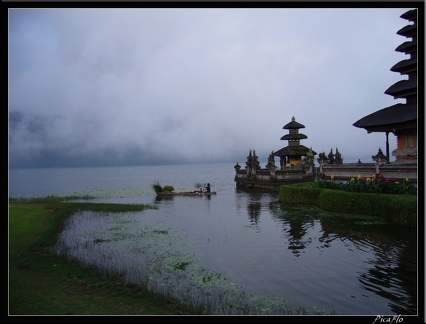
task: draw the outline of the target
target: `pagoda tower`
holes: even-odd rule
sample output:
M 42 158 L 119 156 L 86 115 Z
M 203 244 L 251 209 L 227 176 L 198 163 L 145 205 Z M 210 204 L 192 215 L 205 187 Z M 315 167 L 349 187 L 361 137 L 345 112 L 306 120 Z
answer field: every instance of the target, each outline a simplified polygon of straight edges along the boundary
M 405 99 L 405 103 L 399 103 L 382 109 L 362 118 L 353 124 L 356 127 L 362 128 L 366 129 L 368 133 L 377 132 L 382 132 L 386 133 L 386 154 L 387 162 L 389 162 L 389 146 L 388 137 L 389 133 L 393 133 L 397 138 L 397 149 L 392 151 L 392 155 L 396 157 L 395 163 L 405 164 L 408 163 L 417 163 L 417 148 L 418 146 L 417 133 L 417 35 L 417 8 L 406 12 L 399 17 L 413 23 L 404 27 L 397 32 L 398 35 L 403 36 L 409 39 L 394 50 L 409 55 L 409 58 L 401 61 L 393 66 L 390 70 L 401 74 L 407 76 L 407 79 L 399 81 L 387 89 L 384 93 L 392 96 L 396 99 Z
M 282 148 L 274 153 L 274 156 L 280 157 L 280 165 L 282 171 L 285 166 L 295 166 L 301 163 L 303 157 L 307 155 L 310 149 L 300 144 L 300 140 L 307 139 L 307 136 L 301 133 L 299 133 L 299 129 L 306 127 L 296 121 L 293 115 L 291 122 L 287 123 L 282 129 L 288 129 L 289 133 L 281 137 L 280 140 L 288 140 L 288 146 Z M 315 155 L 317 153 L 311 152 Z

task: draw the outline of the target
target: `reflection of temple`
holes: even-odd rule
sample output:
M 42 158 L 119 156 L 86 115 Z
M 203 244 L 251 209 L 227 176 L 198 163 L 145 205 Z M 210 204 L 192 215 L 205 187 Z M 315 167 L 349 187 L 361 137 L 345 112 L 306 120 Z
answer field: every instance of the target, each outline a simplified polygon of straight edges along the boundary
M 392 96 L 396 99 L 404 99 L 406 103 L 399 103 L 379 110 L 356 121 L 353 126 L 363 128 L 369 133 L 376 132 L 386 133 L 386 151 L 384 155 L 380 147 L 377 154 L 371 157 L 375 163 L 362 163 L 350 165 L 334 166 L 325 165 L 322 169 L 324 179 L 332 176 L 336 179 L 349 179 L 358 175 L 370 177 L 374 174 L 384 177 L 394 177 L 398 179 L 408 178 L 413 181 L 417 181 L 417 8 L 406 12 L 400 17 L 413 23 L 399 30 L 397 34 L 411 39 L 397 47 L 396 51 L 404 53 L 410 57 L 392 66 L 391 71 L 407 76 L 407 80 L 401 80 L 388 88 L 384 93 Z M 388 134 L 393 133 L 397 138 L 397 149 L 392 151 L 392 155 L 396 157 L 395 161 L 390 164 Z
M 369 258 L 364 271 L 361 271 L 357 277 L 361 287 L 366 290 L 374 291 L 378 295 L 389 300 L 389 305 L 393 310 L 395 314 L 413 315 L 417 313 L 417 261 L 416 263 L 417 249 L 416 240 L 407 240 L 407 235 L 416 237 L 416 233 L 412 229 L 393 226 L 366 226 L 356 220 L 343 219 L 338 222 L 326 217 L 320 220 L 323 235 L 318 240 L 327 244 L 322 247 L 327 247 L 331 246 L 334 240 L 357 242 L 362 245 L 362 242 L 371 242 L 373 257 Z M 406 297 L 401 298 L 402 294 Z M 365 251 L 369 251 L 367 247 Z
M 268 162 L 265 168 L 261 168 L 258 157 L 255 151 L 250 150 L 246 163 L 246 166 L 243 170 L 238 163 L 234 166 L 236 172 L 235 179 L 237 188 L 246 188 L 255 185 L 262 185 L 273 186 L 308 181 L 313 181 L 315 173 L 315 163 L 314 158 L 316 152 L 300 144 L 300 139 L 306 139 L 307 136 L 299 133 L 299 129 L 306 127 L 296 122 L 294 116 L 291 122 L 282 127 L 289 130 L 289 134 L 283 136 L 280 140 L 287 140 L 289 145 L 281 149 L 276 152 L 272 151 L 268 158 Z M 280 157 L 280 169 L 275 164 L 275 156 Z
M 252 225 L 257 225 L 260 217 L 262 207 L 260 202 L 249 202 L 247 206 L 247 211 L 249 218 L 250 221 Z
M 310 259 L 313 255 L 308 251 L 316 249 L 326 257 L 327 254 L 339 259 L 339 254 L 334 255 L 326 250 L 342 249 L 342 244 L 353 253 L 353 249 L 361 251 L 354 260 L 346 260 L 344 263 L 355 264 L 363 258 L 358 259 L 358 255 L 364 255 L 365 259 L 362 264 L 362 269 L 355 274 L 360 288 L 378 295 L 389 301 L 389 306 L 396 314 L 415 315 L 417 311 L 417 280 L 418 276 L 417 263 L 417 245 L 416 232 L 409 228 L 385 225 L 367 225 L 369 221 L 374 221 L 361 217 L 342 217 L 337 213 L 327 213 L 323 214 L 318 210 L 313 209 L 308 213 L 304 213 L 301 207 L 289 205 L 280 205 L 273 213 L 276 224 L 282 226 L 283 237 L 287 240 L 288 248 L 295 257 Z

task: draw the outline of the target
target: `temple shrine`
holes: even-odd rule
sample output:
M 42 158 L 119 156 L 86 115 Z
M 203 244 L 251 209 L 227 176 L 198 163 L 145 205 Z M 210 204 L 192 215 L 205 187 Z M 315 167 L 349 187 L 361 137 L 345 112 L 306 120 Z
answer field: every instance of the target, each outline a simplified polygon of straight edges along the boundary
M 255 150 L 250 150 L 249 154 L 247 157 L 245 169 L 237 163 L 234 167 L 236 172 L 235 181 L 238 188 L 246 188 L 255 185 L 264 185 L 273 186 L 314 180 L 316 174 L 314 158 L 317 152 L 300 144 L 300 140 L 307 139 L 306 135 L 299 133 L 299 129 L 306 127 L 298 122 L 297 123 L 293 115 L 291 122 L 287 123 L 283 128 L 289 131 L 289 133 L 281 137 L 281 140 L 288 140 L 288 146 L 282 148 L 275 152 L 273 151 L 269 154 L 267 163 L 265 168 L 261 168 L 259 160 Z M 280 165 L 278 168 L 275 164 L 275 157 L 280 157 Z
M 389 162 L 389 148 L 388 137 L 389 133 L 393 133 L 397 138 L 397 148 L 391 154 L 396 157 L 395 163 L 417 163 L 417 10 L 411 10 L 401 15 L 401 18 L 414 22 L 400 30 L 396 34 L 412 39 L 405 42 L 396 48 L 396 51 L 404 53 L 410 57 L 401 61 L 393 66 L 390 70 L 407 76 L 408 80 L 402 80 L 397 82 L 386 90 L 385 94 L 393 96 L 396 99 L 405 99 L 406 103 L 399 103 L 379 110 L 369 115 L 362 118 L 353 124 L 355 127 L 364 128 L 368 133 L 377 132 L 381 132 L 386 134 L 386 150 L 387 162 Z
M 364 117 L 355 122 L 353 126 L 365 129 L 367 133 L 378 132 L 384 133 L 386 137 L 385 154 L 379 146 L 377 153 L 372 155 L 372 162 L 343 163 L 343 158 L 337 147 L 334 154 L 332 148 L 328 155 L 324 152 L 320 153 L 317 159 L 319 166 L 315 168 L 314 151 L 300 144 L 300 141 L 308 137 L 298 131 L 305 126 L 297 122 L 294 118 L 282 128 L 290 131 L 280 139 L 287 140 L 289 145 L 269 154 L 267 165 L 262 169 L 255 151 L 250 150 L 244 169 L 237 163 L 234 167 L 236 172 L 235 179 L 237 188 L 246 188 L 252 185 L 278 185 L 309 181 L 317 179 L 330 179 L 346 181 L 359 176 L 368 178 L 374 176 L 385 178 L 406 179 L 417 183 L 418 136 L 417 121 L 417 28 L 417 8 L 403 13 L 400 18 L 413 22 L 399 30 L 397 34 L 409 39 L 396 48 L 396 51 L 409 55 L 408 59 L 403 60 L 393 66 L 390 70 L 405 75 L 409 79 L 402 80 L 389 87 L 384 93 L 391 96 L 395 99 L 404 99 L 406 103 L 398 103 L 389 107 L 383 108 Z M 390 162 L 390 157 L 388 136 L 391 133 L 397 137 L 397 148 L 391 152 L 396 161 Z M 280 157 L 280 168 L 276 167 L 274 157 Z
M 282 127 L 284 129 L 288 129 L 289 133 L 281 137 L 281 140 L 288 140 L 288 146 L 282 148 L 274 153 L 274 156 L 280 157 L 280 166 L 283 171 L 285 166 L 294 166 L 299 165 L 302 161 L 302 157 L 306 156 L 310 149 L 300 144 L 300 139 L 307 139 L 307 136 L 301 133 L 299 133 L 299 129 L 306 127 L 296 121 L 293 115 L 291 122 Z M 311 152 L 315 155 L 317 153 Z
M 391 96 L 395 99 L 404 99 L 406 103 L 398 103 L 389 107 L 383 108 L 364 117 L 355 122 L 353 126 L 365 129 L 367 133 L 378 132 L 385 133 L 386 139 L 386 150 L 384 154 L 380 147 L 377 154 L 372 156 L 373 163 L 364 163 L 335 165 L 319 161 L 320 165 L 322 178 L 327 179 L 332 176 L 336 179 L 347 179 L 359 175 L 368 177 L 374 174 L 385 178 L 408 179 L 417 183 L 417 149 L 418 145 L 417 132 L 417 115 L 418 111 L 417 94 L 417 8 L 403 13 L 400 18 L 413 22 L 399 30 L 397 34 L 410 39 L 397 47 L 395 51 L 410 55 L 408 59 L 403 60 L 394 65 L 390 70 L 405 75 L 407 79 L 399 81 L 388 88 L 384 93 Z M 395 162 L 390 162 L 389 142 L 388 137 L 390 133 L 397 137 L 397 148 L 391 152 L 395 158 Z

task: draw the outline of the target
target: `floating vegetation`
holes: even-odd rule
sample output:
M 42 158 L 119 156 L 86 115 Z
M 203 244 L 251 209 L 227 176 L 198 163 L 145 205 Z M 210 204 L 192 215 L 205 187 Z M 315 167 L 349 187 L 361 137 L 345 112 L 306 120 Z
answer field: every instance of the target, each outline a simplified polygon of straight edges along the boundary
M 135 188 L 131 189 L 121 189 L 99 190 L 92 190 L 76 192 L 72 192 L 64 194 L 49 195 L 31 196 L 12 197 L 8 199 L 11 201 L 41 200 L 46 201 L 53 200 L 51 201 L 64 200 L 82 200 L 103 199 L 118 198 L 131 197 L 144 196 L 152 193 L 151 189 L 143 188 Z
M 103 213 L 86 211 L 76 214 L 69 218 L 64 230 L 53 249 L 55 253 L 65 255 L 86 265 L 94 266 L 108 273 L 121 275 L 128 283 L 144 285 L 149 289 L 177 299 L 184 303 L 204 309 L 206 314 L 223 315 L 283 315 L 306 314 L 313 315 L 336 314 L 330 311 L 316 308 L 290 307 L 284 299 L 248 293 L 231 281 L 221 275 L 203 268 L 198 257 L 188 251 L 195 246 L 200 246 L 200 242 L 188 242 L 188 235 L 184 231 L 160 225 L 152 226 L 143 225 L 140 221 L 140 213 L 118 213 L 107 216 Z
M 163 191 L 172 192 L 175 190 L 173 186 L 169 185 L 167 185 L 163 187 Z
M 155 181 L 152 185 L 152 188 L 155 192 L 157 194 L 163 192 L 163 188 L 157 180 L 156 183 Z

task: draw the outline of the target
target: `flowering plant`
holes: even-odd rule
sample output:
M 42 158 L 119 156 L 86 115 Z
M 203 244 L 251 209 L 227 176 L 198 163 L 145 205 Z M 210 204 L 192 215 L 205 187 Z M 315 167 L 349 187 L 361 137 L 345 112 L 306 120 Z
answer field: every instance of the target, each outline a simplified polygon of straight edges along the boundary
M 417 190 L 415 184 L 407 178 L 402 181 L 397 181 L 396 178 L 385 178 L 374 176 L 368 178 L 359 176 L 357 178 L 353 178 L 346 182 L 334 180 L 334 176 L 331 176 L 331 180 L 316 180 L 314 183 L 314 187 L 319 188 L 324 188 L 342 190 L 352 192 L 378 193 L 389 194 L 416 194 Z

